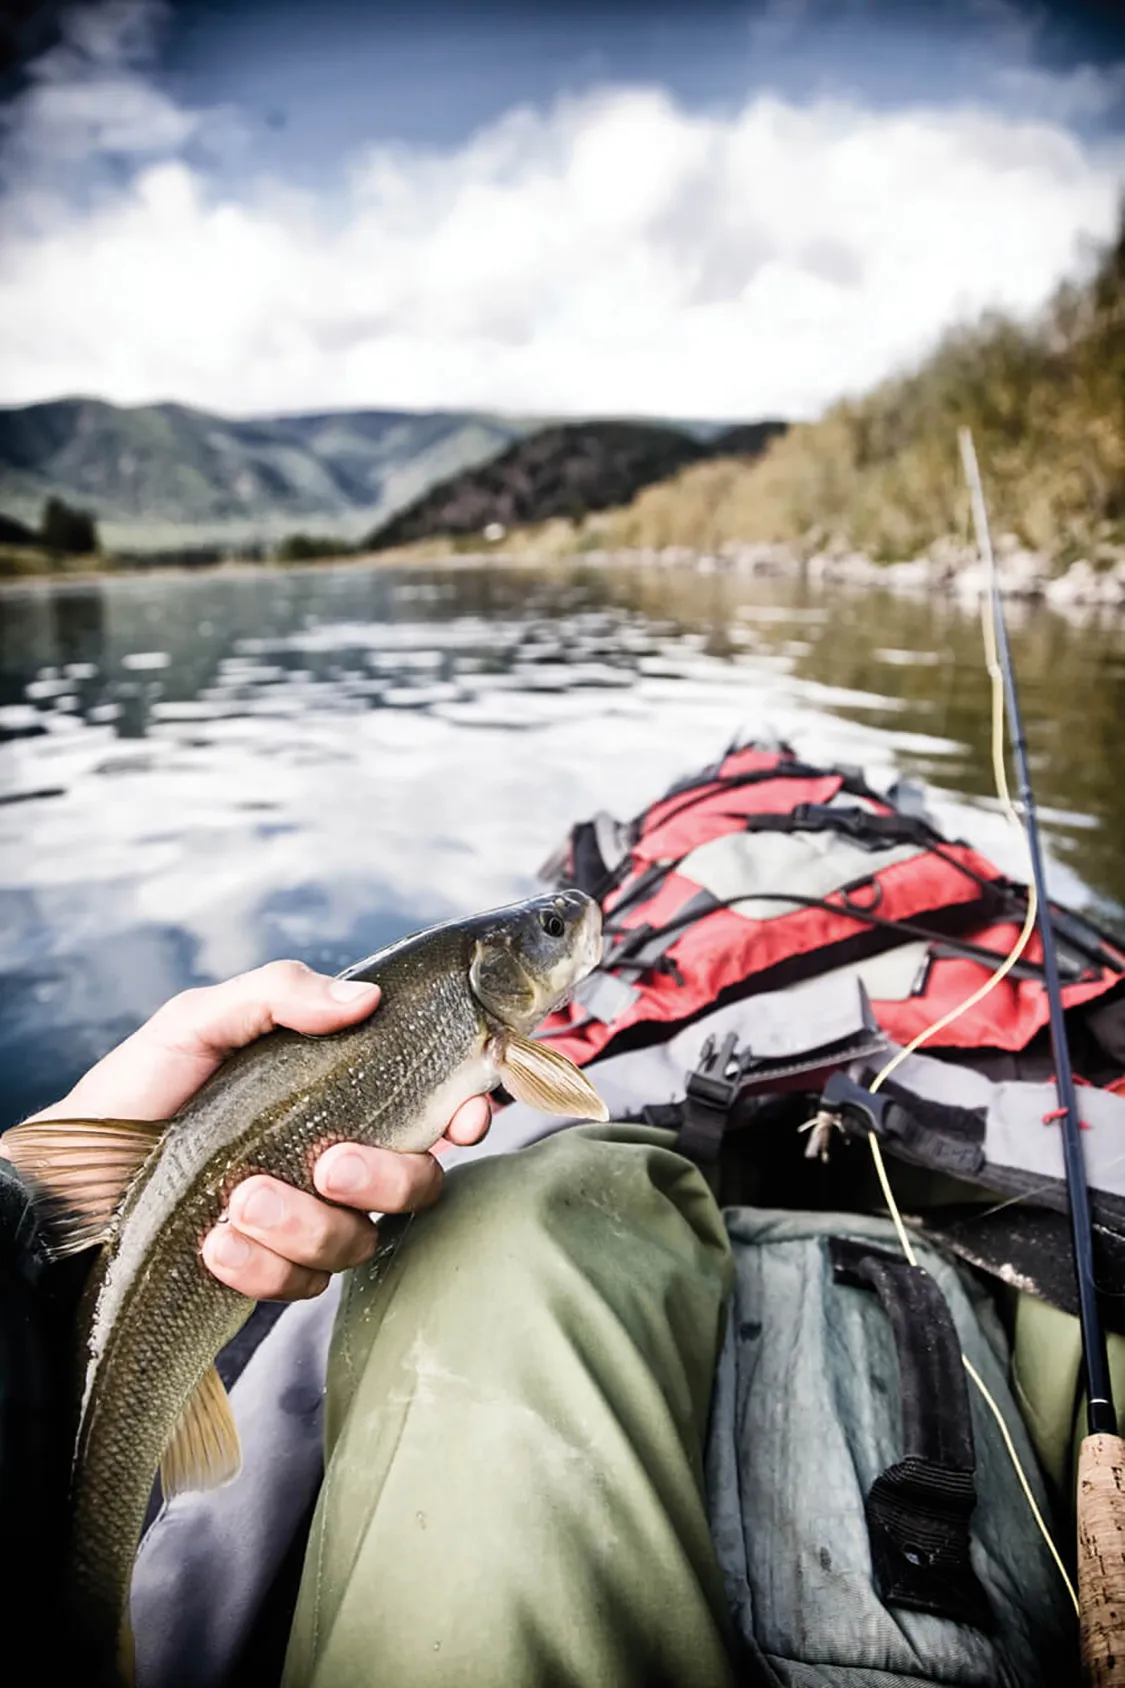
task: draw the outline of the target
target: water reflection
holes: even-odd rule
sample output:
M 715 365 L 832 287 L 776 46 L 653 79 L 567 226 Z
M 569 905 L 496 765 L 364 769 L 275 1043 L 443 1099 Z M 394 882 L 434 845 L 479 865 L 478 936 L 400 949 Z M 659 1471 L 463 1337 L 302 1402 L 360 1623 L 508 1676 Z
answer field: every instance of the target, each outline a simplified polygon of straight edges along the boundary
M 290 952 L 332 970 L 419 922 L 521 894 L 569 821 L 602 806 L 630 813 L 678 774 L 712 757 L 738 728 L 784 735 L 809 758 L 863 763 L 877 782 L 904 768 L 927 779 L 939 818 L 1020 873 L 1019 849 L 995 810 L 987 745 L 987 687 L 976 620 L 948 606 L 863 595 L 814 599 L 798 585 L 674 571 L 484 570 L 455 566 L 408 571 L 328 569 L 32 587 L 0 593 L 0 1123 L 48 1099 L 172 991 Z M 1040 613 L 1012 628 L 1058 894 L 1112 910 L 1125 899 L 1125 863 L 1117 844 L 1125 807 L 1118 733 L 1125 683 L 1125 637 L 1118 627 L 1078 629 Z

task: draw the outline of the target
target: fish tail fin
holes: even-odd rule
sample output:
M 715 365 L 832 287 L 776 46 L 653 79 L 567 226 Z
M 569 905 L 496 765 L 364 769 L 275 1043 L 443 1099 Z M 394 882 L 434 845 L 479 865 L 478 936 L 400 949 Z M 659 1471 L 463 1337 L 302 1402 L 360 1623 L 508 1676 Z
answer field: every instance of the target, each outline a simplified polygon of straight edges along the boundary
M 30 1188 L 46 1251 L 54 1260 L 72 1255 L 104 1241 L 129 1187 L 165 1131 L 167 1121 L 150 1122 L 112 1119 L 48 1119 L 31 1121 L 10 1129 L 0 1140 L 0 1151 Z

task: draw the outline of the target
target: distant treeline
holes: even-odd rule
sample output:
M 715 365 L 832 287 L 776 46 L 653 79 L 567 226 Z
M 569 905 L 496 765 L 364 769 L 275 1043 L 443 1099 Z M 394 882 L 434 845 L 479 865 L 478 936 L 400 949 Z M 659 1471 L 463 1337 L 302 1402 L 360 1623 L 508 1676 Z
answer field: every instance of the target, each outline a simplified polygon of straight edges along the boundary
M 97 553 L 100 548 L 95 519 L 90 512 L 73 507 L 59 497 L 49 497 L 44 504 L 39 528 L 35 529 L 13 517 L 0 513 L 0 545 L 39 549 L 61 556 L 77 556 Z
M 130 568 L 205 567 L 229 561 L 263 562 L 273 560 L 293 562 L 350 554 L 357 548 L 338 538 L 297 533 L 274 545 L 264 541 L 240 544 L 188 543 L 143 550 L 116 548 L 109 553 L 102 550 L 94 517 L 88 512 L 74 507 L 54 496 L 46 501 L 39 528 L 33 528 L 13 517 L 0 513 L 0 576 L 37 573 L 97 558 L 99 567 L 111 568 L 123 565 Z

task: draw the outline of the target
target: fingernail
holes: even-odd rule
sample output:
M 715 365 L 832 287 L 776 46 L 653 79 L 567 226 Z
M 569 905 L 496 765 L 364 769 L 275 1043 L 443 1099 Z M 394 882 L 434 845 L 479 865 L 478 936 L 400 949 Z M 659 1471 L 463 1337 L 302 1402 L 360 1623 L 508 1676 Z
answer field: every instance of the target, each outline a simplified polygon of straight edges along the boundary
M 376 985 L 367 981 L 334 979 L 329 986 L 329 993 L 332 998 L 342 1003 L 354 1003 L 366 995 L 370 995 L 379 989 Z
M 212 1245 L 212 1253 L 217 1263 L 230 1268 L 241 1267 L 247 1263 L 251 1255 L 251 1245 L 247 1240 L 228 1226 L 224 1226 L 218 1235 L 217 1239 Z
M 328 1193 L 351 1194 L 361 1189 L 367 1183 L 367 1168 L 361 1157 L 353 1153 L 348 1153 L 340 1156 L 331 1162 L 325 1173 L 325 1182 Z
M 241 1219 L 257 1228 L 268 1228 L 278 1225 L 284 1217 L 285 1203 L 279 1192 L 267 1185 L 260 1185 L 251 1189 L 241 1202 Z

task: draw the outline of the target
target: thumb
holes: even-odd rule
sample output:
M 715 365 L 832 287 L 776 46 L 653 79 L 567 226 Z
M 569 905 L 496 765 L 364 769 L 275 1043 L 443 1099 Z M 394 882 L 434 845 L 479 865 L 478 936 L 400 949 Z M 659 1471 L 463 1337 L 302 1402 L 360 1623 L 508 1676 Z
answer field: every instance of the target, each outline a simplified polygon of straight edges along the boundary
M 279 1026 L 309 1035 L 323 1035 L 357 1023 L 373 1011 L 379 1000 L 379 987 L 357 980 L 340 980 L 316 973 L 297 961 L 277 961 L 214 986 L 191 989 L 169 1000 L 142 1026 L 87 1073 L 68 1096 L 36 1117 L 113 1117 L 159 1120 L 173 1115 L 214 1072 L 226 1056 Z
M 135 1037 L 141 1037 L 149 1028 L 168 1047 L 221 1058 L 279 1026 L 310 1035 L 319 1035 L 352 1025 L 372 1012 L 379 1001 L 379 987 L 363 981 L 336 979 L 313 971 L 299 961 L 287 960 L 271 963 L 212 987 L 188 991 L 171 999 Z

